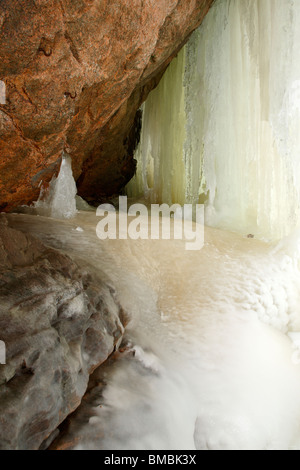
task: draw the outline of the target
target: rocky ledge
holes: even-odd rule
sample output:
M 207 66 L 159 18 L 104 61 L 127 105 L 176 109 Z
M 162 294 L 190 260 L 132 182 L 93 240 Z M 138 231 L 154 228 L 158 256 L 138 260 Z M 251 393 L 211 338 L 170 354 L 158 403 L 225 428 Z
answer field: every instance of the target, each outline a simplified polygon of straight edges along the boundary
M 126 321 L 126 317 L 114 294 L 113 288 L 76 264 L 67 256 L 42 244 L 37 239 L 9 227 L 6 217 L 3 213 L 0 217 L 0 340 L 4 341 L 6 346 L 6 365 L 0 365 L 0 449 L 37 449 L 48 444 L 51 437 L 61 422 L 78 407 L 86 390 L 90 374 L 109 357 L 122 338 Z

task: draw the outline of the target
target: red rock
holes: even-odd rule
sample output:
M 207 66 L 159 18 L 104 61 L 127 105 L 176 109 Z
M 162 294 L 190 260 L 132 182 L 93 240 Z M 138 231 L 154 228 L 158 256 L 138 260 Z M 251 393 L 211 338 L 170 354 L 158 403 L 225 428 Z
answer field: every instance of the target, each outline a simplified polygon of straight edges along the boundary
M 59 167 L 62 150 L 66 150 L 72 156 L 74 175 L 78 184 L 79 194 L 90 200 L 99 200 L 103 197 L 117 193 L 132 176 L 135 168 L 132 153 L 134 138 L 134 121 L 137 110 L 149 92 L 158 82 L 164 70 L 192 32 L 201 22 L 213 0 L 90 0 L 2 0 L 0 6 L 0 79 L 5 82 L 7 91 L 6 105 L 0 104 L 0 209 L 9 210 L 18 205 L 36 200 L 39 194 L 41 182 L 47 183 Z

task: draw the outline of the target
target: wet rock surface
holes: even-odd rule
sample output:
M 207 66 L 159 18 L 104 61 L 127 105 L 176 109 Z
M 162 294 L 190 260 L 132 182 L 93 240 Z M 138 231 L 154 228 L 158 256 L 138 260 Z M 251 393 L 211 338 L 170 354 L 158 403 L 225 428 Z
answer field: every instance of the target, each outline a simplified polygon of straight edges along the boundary
M 47 247 L 34 238 L 9 227 L 5 215 L 0 215 L 0 338 L 6 345 L 6 365 L 0 365 L 0 449 L 37 449 L 53 432 L 65 418 L 77 408 L 86 390 L 90 374 L 108 358 L 122 338 L 126 317 L 116 299 L 112 288 L 105 283 L 76 264 L 67 256 L 56 250 Z

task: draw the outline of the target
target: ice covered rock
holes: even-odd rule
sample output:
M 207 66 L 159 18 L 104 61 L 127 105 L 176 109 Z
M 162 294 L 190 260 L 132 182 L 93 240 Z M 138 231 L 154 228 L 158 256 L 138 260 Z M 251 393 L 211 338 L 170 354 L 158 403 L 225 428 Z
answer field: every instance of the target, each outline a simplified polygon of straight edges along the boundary
M 90 373 L 108 358 L 124 331 L 122 323 L 122 309 L 115 299 L 112 289 L 98 278 L 77 265 L 67 256 L 42 244 L 37 239 L 9 227 L 6 217 L 1 215 L 0 223 L 0 338 L 6 345 L 6 365 L 0 365 L 0 449 L 37 449 L 69 414 L 77 408 L 86 389 Z

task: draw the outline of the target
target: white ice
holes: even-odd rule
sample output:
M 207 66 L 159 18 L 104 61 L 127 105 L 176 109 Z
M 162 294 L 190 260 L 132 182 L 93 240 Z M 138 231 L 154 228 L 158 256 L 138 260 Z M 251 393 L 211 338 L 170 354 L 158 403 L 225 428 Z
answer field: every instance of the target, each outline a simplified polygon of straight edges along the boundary
M 297 257 L 293 258 L 281 247 L 220 230 L 205 228 L 205 247 L 200 252 L 187 252 L 182 240 L 111 240 L 101 241 L 96 237 L 97 213 L 79 213 L 73 221 L 60 221 L 29 216 L 10 216 L 16 226 L 37 234 L 49 244 L 66 251 L 84 265 L 88 265 L 117 288 L 117 295 L 122 306 L 132 317 L 125 333 L 136 355 L 119 361 L 106 375 L 107 384 L 100 405 L 91 411 L 93 418 L 88 424 L 82 424 L 77 431 L 78 448 L 89 449 L 281 449 L 300 448 L 300 354 L 286 334 L 300 332 L 300 279 Z M 74 231 L 79 225 L 85 232 Z
M 135 156 L 137 160 L 137 174 L 129 184 L 127 190 L 130 196 L 140 197 L 144 193 L 152 202 L 183 203 L 206 203 L 206 222 L 213 226 L 237 231 L 243 234 L 251 233 L 262 239 L 275 240 L 290 234 L 300 224 L 300 54 L 300 2 L 291 0 L 216 0 L 200 28 L 193 34 L 189 42 L 173 62 L 157 88 L 152 92 L 144 105 L 143 122 L 141 141 Z

